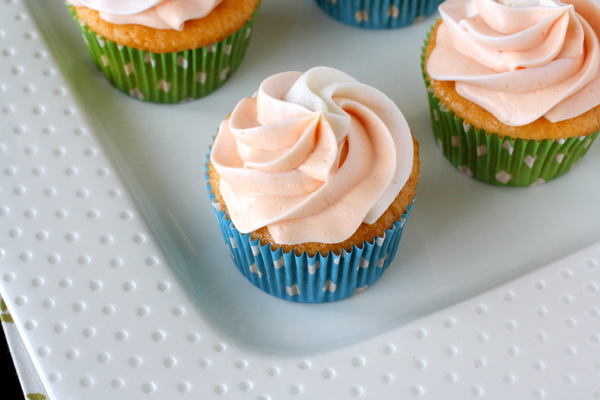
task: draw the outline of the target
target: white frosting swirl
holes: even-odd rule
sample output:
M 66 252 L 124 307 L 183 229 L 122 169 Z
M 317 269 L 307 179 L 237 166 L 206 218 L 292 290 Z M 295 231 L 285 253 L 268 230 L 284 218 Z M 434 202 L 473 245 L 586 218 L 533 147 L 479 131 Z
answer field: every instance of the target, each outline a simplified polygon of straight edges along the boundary
M 443 22 L 438 29 L 436 37 L 436 46 L 429 58 L 427 68 L 432 79 L 456 82 L 456 91 L 462 96 L 478 104 L 490 112 L 506 125 L 521 126 L 543 117 L 552 122 L 573 118 L 600 104 L 600 6 L 592 0 L 511 0 L 446 0 L 439 8 Z
M 275 242 L 281 244 L 295 244 L 308 242 L 337 243 L 348 239 L 363 221 L 368 224 L 375 222 L 389 206 L 407 181 L 413 165 L 413 146 L 411 133 L 405 119 L 394 103 L 380 91 L 359 82 L 340 71 L 326 67 L 318 67 L 305 72 L 288 72 L 275 75 L 263 81 L 254 97 L 243 99 L 235 108 L 230 117 L 221 124 L 211 154 L 211 160 L 220 177 L 220 191 L 236 228 L 245 234 L 266 226 Z
M 185 21 L 202 18 L 209 14 L 222 0 L 66 0 L 71 4 L 75 6 L 84 6 L 94 10 L 99 11 L 100 17 L 108 22 L 115 24 L 133 24 L 142 25 L 157 29 L 173 29 L 182 31 Z

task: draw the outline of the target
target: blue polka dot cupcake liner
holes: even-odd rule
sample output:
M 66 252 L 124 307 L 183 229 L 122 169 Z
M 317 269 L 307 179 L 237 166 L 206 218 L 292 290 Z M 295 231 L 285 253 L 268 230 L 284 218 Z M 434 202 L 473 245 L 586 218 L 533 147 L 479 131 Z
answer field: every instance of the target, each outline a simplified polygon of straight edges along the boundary
M 377 237 L 371 242 L 366 242 L 360 247 L 354 246 L 351 251 L 342 250 L 340 254 L 330 252 L 325 255 L 318 253 L 313 256 L 304 253 L 286 252 L 281 248 L 273 250 L 270 244 L 261 244 L 259 239 L 253 239 L 251 235 L 239 232 L 215 199 L 211 186 L 207 178 L 207 188 L 223 237 L 229 248 L 231 257 L 238 269 L 254 286 L 267 293 L 284 300 L 303 303 L 323 303 L 341 300 L 362 292 L 377 281 L 395 258 L 403 231 L 414 201 L 409 206 L 399 221 L 395 222 L 391 228 L 387 229 L 382 237 Z
M 318 6 L 330 16 L 339 21 L 350 25 L 368 29 L 394 29 L 410 25 L 419 22 L 435 12 L 442 0 L 316 0 Z
M 223 40 L 201 48 L 169 53 L 154 53 L 125 46 L 109 40 L 95 33 L 77 17 L 74 7 L 69 6 L 70 13 L 77 23 L 90 53 L 93 62 L 112 85 L 122 92 L 136 99 L 158 103 L 178 103 L 190 101 L 206 96 L 219 88 L 231 77 L 241 64 L 250 41 L 256 12 L 243 27 Z

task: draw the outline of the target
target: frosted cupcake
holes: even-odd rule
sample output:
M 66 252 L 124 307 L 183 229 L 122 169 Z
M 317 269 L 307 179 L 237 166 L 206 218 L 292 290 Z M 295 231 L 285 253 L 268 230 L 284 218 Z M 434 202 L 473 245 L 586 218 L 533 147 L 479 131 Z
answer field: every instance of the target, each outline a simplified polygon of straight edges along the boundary
M 331 68 L 318 67 L 305 72 L 287 72 L 275 75 L 263 81 L 255 95 L 241 100 L 227 119 L 221 123 L 207 165 L 208 188 L 225 239 L 238 268 L 252 283 L 264 291 L 280 298 L 301 302 L 324 302 L 342 299 L 365 289 L 377 280 L 393 259 L 415 195 L 419 171 L 418 147 L 403 116 L 394 103 L 380 91 L 359 82 L 342 72 Z
M 517 0 L 511 3 L 491 0 L 448 0 L 439 7 L 441 17 L 426 43 L 423 60 L 434 134 L 444 154 L 453 165 L 468 175 L 485 182 L 498 185 L 523 186 L 540 184 L 566 173 L 586 152 L 597 136 L 600 128 L 600 50 L 598 38 L 600 34 L 600 6 L 592 0 L 538 1 Z
M 392 29 L 410 25 L 419 21 L 434 13 L 442 0 L 316 0 L 319 7 L 329 15 L 339 21 L 351 25 L 369 29 Z
M 175 103 L 199 98 L 212 92 L 222 85 L 237 69 L 243 60 L 251 35 L 254 18 L 260 0 L 135 0 L 131 1 L 109 0 L 67 0 L 71 12 L 79 26 L 95 64 L 115 87 L 133 97 L 143 100 L 162 103 Z

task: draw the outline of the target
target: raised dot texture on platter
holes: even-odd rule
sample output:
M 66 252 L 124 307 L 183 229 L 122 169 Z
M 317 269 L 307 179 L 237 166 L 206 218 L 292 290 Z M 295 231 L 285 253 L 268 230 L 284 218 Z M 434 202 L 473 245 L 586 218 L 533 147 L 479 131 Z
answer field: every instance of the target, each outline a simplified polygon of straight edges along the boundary
M 402 328 L 326 354 L 265 360 L 243 351 L 197 322 L 196 305 L 188 302 L 172 275 L 168 258 L 163 258 L 127 190 L 96 137 L 97 133 L 83 118 L 86 108 L 80 109 L 73 95 L 78 89 L 62 79 L 62 72 L 35 26 L 24 1 L 0 0 L 0 58 L 9 78 L 0 74 L 0 210 L 0 278 L 8 304 L 31 341 L 30 348 L 42 367 L 41 375 L 62 398 L 91 398 L 96 390 L 107 390 L 113 398 L 201 398 L 201 389 L 211 397 L 270 400 L 311 397 L 314 383 L 339 387 L 339 399 L 364 398 L 385 398 L 388 392 L 408 398 L 442 398 L 437 390 L 449 398 L 492 399 L 505 388 L 528 398 L 569 398 L 561 394 L 589 388 L 582 397 L 600 400 L 600 390 L 595 383 L 600 375 L 600 359 L 593 355 L 599 347 L 600 248 L 583 249 L 581 254 L 558 264 L 539 268 L 524 278 L 415 321 L 408 321 Z M 162 352 L 153 359 L 146 354 L 124 354 L 119 350 L 138 340 Z M 152 367 L 164 374 L 164 380 L 118 372 L 121 365 L 134 373 L 144 373 Z M 464 362 L 480 380 L 467 383 L 468 374 L 452 365 Z M 124 242 L 130 242 L 140 253 L 113 250 Z M 522 370 L 515 371 L 498 359 L 521 363 Z M 135 268 L 152 277 L 148 281 L 131 274 Z M 553 351 L 566 369 L 557 372 L 557 359 L 545 355 Z M 144 361 L 136 368 L 127 363 L 135 356 Z M 200 383 L 195 379 L 201 375 L 215 377 Z M 529 382 L 533 373 L 545 382 Z M 180 348 L 177 354 L 168 350 L 173 343 Z M 165 334 L 159 341 L 152 337 L 157 331 Z M 116 229 L 95 228 L 108 223 Z M 63 395 L 68 386 L 77 393 Z M 27 43 L 15 45 L 15 36 Z M 84 221 L 86 228 L 80 228 L 76 221 Z M 404 358 L 407 347 L 413 354 Z M 76 365 L 76 373 L 66 367 Z M 101 377 L 101 370 L 112 370 Z M 34 72 L 42 82 L 33 79 Z

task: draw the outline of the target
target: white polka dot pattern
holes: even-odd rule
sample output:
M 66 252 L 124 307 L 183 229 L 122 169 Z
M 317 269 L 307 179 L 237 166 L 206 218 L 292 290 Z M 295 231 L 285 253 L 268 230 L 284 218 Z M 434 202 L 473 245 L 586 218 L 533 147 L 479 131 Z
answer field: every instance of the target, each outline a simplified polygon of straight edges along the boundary
M 576 392 L 578 399 L 600 399 L 600 242 L 468 301 L 434 313 L 386 333 L 334 351 L 311 356 L 282 357 L 235 347 L 213 330 L 193 311 L 195 305 L 185 296 L 103 148 L 89 127 L 21 0 L 3 0 L 0 7 L 0 288 L 52 398 L 115 398 L 258 399 L 265 400 L 326 397 L 378 399 L 395 398 L 566 399 Z M 44 78 L 29 80 L 35 73 Z M 38 98 L 49 99 L 40 104 Z

